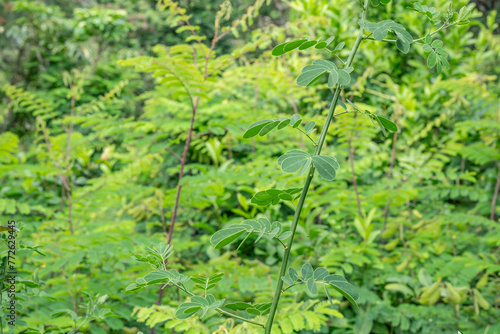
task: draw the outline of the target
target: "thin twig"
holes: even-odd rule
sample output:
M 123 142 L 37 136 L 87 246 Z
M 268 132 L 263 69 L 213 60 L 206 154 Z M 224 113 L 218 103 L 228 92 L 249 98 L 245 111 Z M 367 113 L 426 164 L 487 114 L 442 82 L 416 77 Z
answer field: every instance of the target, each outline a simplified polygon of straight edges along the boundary
M 180 161 L 181 161 L 181 157 L 176 153 L 168 147 L 164 148 L 176 158 Z
M 494 220 L 495 216 L 495 212 L 497 197 L 499 192 L 500 184 L 500 161 L 498 162 L 497 163 L 498 171 L 497 180 L 491 205 L 490 220 Z
M 68 198 L 68 207 L 70 210 L 71 206 L 70 191 L 71 191 L 67 177 L 64 173 L 55 156 L 51 144 L 47 131 L 45 127 L 45 123 L 41 120 L 41 128 L 43 136 L 51 158 L 56 169 L 59 177 L 66 191 L 66 194 Z M 74 232 L 71 217 L 71 213 L 69 213 L 68 220 L 69 227 L 70 229 L 70 233 L 73 234 Z
M 73 307 L 74 312 L 77 313 L 78 311 L 77 304 L 74 296 L 70 288 L 68 279 L 65 271 L 63 267 L 61 267 L 61 269 L 63 276 L 65 280 L 67 290 L 70 297 L 71 302 Z
M 187 156 L 193 136 L 194 123 L 200 99 L 199 94 L 194 101 L 192 96 L 184 82 L 180 78 L 176 76 L 188 93 L 192 108 L 192 113 L 187 137 L 182 155 L 180 159 L 180 168 L 176 193 L 174 205 L 167 237 L 167 245 L 170 245 L 172 240 L 174 229 L 178 213 L 179 204 L 182 187 L 182 183 L 181 182 L 183 178 L 185 165 L 187 161 Z M 207 72 L 209 60 L 215 46 L 217 35 L 217 29 L 215 29 L 214 35 L 209 52 L 205 57 L 205 63 L 203 77 L 204 82 L 208 76 Z M 159 289 L 156 305 L 161 305 L 164 288 Z M 150 333 L 155 334 L 155 327 L 152 327 Z

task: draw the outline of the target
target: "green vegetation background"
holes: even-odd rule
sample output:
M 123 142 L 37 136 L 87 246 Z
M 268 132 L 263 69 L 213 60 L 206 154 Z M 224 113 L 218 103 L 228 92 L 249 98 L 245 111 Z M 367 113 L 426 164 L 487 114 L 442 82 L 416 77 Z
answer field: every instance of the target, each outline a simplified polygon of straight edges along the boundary
M 183 88 L 152 76 L 146 68 L 151 56 L 157 64 L 179 66 L 203 59 L 203 48 L 199 47 L 173 6 L 160 11 L 155 1 L 47 1 L 5 1 L 0 4 L 0 211 L 3 225 L 13 218 L 21 229 L 17 237 L 17 327 L 2 322 L 4 333 L 66 333 L 79 326 L 83 333 L 135 333 L 156 325 L 156 333 L 259 333 L 260 329 L 212 314 L 203 319 L 176 320 L 172 315 L 186 296 L 168 288 L 159 307 L 156 288 L 126 293 L 123 288 L 150 270 L 131 256 L 165 239 L 162 221 L 168 226 L 177 185 L 179 162 L 192 113 Z M 500 178 L 500 111 L 499 102 L 500 42 L 497 13 L 491 8 L 474 9 L 471 26 L 453 28 L 438 34 L 450 56 L 451 69 L 439 75 L 426 67 L 424 50 L 415 44 L 406 56 L 392 45 L 366 41 L 358 53 L 352 82 L 345 92 L 361 107 L 388 117 L 398 124 L 400 131 L 386 137 L 366 119 L 351 114 L 335 120 L 324 153 L 336 156 L 341 166 L 335 182 L 318 179 L 307 200 L 294 244 L 291 267 L 307 262 L 344 276 L 359 289 L 358 311 L 339 295 L 335 310 L 328 306 L 324 292 L 315 297 L 302 288 L 286 291 L 277 318 L 282 333 L 458 333 L 500 333 L 500 207 L 493 197 Z M 183 186 L 169 267 L 191 276 L 225 273 L 225 278 L 212 293 L 220 300 L 271 301 L 282 246 L 268 242 L 246 242 L 242 247 L 216 250 L 208 243 L 211 235 L 226 224 L 260 216 L 290 224 L 294 208 L 288 202 L 266 207 L 251 204 L 253 193 L 269 188 L 302 187 L 302 177 L 284 175 L 274 161 L 288 150 L 312 145 L 292 131 L 280 131 L 252 140 L 241 139 L 245 128 L 254 121 L 300 113 L 305 121 L 324 119 L 332 93 L 323 82 L 303 90 L 294 83 L 300 69 L 314 59 L 326 56 L 318 50 L 272 58 L 271 47 L 289 38 L 337 36 L 336 41 L 352 45 L 357 27 L 358 2 L 345 0 L 289 0 L 262 4 L 259 13 L 238 22 L 237 28 L 218 42 L 209 65 L 209 80 L 202 84 L 194 75 L 189 84 L 202 90 Z M 398 1 L 369 10 L 369 20 L 391 19 L 403 23 L 414 36 L 425 34 L 432 27 L 426 17 L 405 8 L 407 4 Z M 186 10 L 198 36 L 208 45 L 213 35 L 215 17 L 222 1 L 182 0 L 179 5 Z M 232 12 L 221 20 L 222 27 L 233 24 L 254 2 L 244 0 L 231 2 Z M 443 0 L 430 0 L 423 3 L 445 12 L 449 3 Z M 3 285 L 3 313 L 10 303 Z M 452 3 L 457 8 L 468 3 L 460 0 Z

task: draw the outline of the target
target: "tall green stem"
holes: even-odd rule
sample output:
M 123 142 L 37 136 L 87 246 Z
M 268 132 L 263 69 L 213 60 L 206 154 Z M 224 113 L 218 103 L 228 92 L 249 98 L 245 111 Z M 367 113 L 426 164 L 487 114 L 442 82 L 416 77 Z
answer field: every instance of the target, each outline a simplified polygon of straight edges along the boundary
M 283 284 L 282 277 L 285 276 L 289 258 L 291 251 L 296 230 L 301 213 L 315 170 L 314 166 L 311 167 L 305 181 L 297 206 L 291 226 L 292 235 L 289 239 L 283 258 L 270 311 L 265 327 L 265 333 L 270 334 L 274 320 L 282 290 Z M 334 111 L 338 101 L 342 87 L 341 85 L 338 85 L 333 97 L 326 120 L 318 141 L 314 155 L 315 156 L 320 155 L 322 147 L 325 141 L 329 126 L 334 115 Z M 346 63 L 346 67 L 350 67 L 353 61 L 355 55 L 363 38 L 364 29 L 362 25 L 359 30 L 357 38 Z M 362 15 L 362 21 L 365 19 L 369 0 L 365 0 Z

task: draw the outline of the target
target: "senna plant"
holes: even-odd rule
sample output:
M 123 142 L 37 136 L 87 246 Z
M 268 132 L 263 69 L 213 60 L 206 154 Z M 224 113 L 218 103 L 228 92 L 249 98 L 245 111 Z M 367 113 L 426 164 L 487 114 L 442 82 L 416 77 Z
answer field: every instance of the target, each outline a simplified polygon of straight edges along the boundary
M 468 24 L 471 11 L 470 7 L 463 7 L 457 12 L 451 7 L 444 13 L 416 2 L 411 3 L 410 9 L 420 13 L 434 25 L 440 26 L 421 37 L 414 37 L 404 25 L 390 20 L 375 22 L 369 20 L 369 8 L 388 4 L 391 0 L 363 0 L 360 4 L 359 30 L 346 60 L 340 56 L 340 52 L 347 44 L 343 41 L 334 44 L 335 37 L 312 40 L 306 38 L 282 43 L 273 48 L 272 56 L 280 56 L 293 51 L 304 51 L 311 48 L 326 50 L 329 59 L 317 59 L 304 67 L 296 80 L 298 86 L 307 87 L 320 81 L 326 74 L 328 87 L 334 91 L 325 122 L 319 126 L 321 131 L 317 139 L 313 138 L 318 125 L 313 121 L 304 124 L 300 115 L 263 120 L 251 124 L 243 134 L 243 138 L 263 136 L 274 130 L 278 131 L 289 129 L 298 131 L 314 144 L 314 152 L 293 149 L 280 156 L 277 161 L 283 172 L 305 175 L 303 188 L 271 189 L 258 192 L 252 198 L 252 203 L 260 206 L 275 205 L 282 201 L 291 201 L 296 208 L 290 227 L 280 222 L 272 222 L 266 218 L 250 219 L 227 226 L 211 235 L 211 243 L 217 250 L 241 240 L 240 246 L 252 235 L 257 235 L 256 242 L 264 240 L 281 244 L 284 250 L 272 300 L 262 303 L 228 302 L 224 299 L 218 300 L 210 293 L 223 278 L 222 272 L 206 276 L 192 277 L 185 276 L 174 269 L 167 270 L 166 264 L 172 253 L 172 247 L 163 243 L 149 249 L 146 255 L 136 255 L 134 259 L 151 264 L 156 269 L 125 288 L 132 291 L 156 284 L 175 287 L 189 296 L 191 301 L 180 304 L 175 315 L 179 319 L 185 319 L 197 314 L 202 318 L 209 312 L 216 312 L 263 328 L 266 334 L 271 334 L 282 293 L 299 285 L 304 285 L 313 296 L 322 284 L 329 301 L 333 304 L 328 288 L 338 292 L 357 308 L 358 291 L 344 277 L 330 272 L 325 268 L 314 268 L 307 262 L 297 269 L 288 266 L 294 238 L 308 192 L 316 173 L 326 181 L 334 181 L 340 166 L 335 157 L 321 154 L 331 122 L 335 117 L 346 116 L 350 113 L 358 113 L 366 116 L 385 134 L 398 131 L 396 124 L 383 116 L 359 109 L 354 101 L 340 99 L 341 94 L 351 81 L 351 75 L 355 70 L 354 59 L 362 43 L 375 41 L 393 44 L 406 55 L 414 44 L 427 52 L 427 64 L 429 68 L 435 67 L 438 74 L 449 68 L 448 55 L 443 49 L 443 42 L 433 37 L 440 31 L 451 26 Z M 343 112 L 335 113 L 337 104 L 344 108 Z M 267 315 L 266 321 L 261 320 Z

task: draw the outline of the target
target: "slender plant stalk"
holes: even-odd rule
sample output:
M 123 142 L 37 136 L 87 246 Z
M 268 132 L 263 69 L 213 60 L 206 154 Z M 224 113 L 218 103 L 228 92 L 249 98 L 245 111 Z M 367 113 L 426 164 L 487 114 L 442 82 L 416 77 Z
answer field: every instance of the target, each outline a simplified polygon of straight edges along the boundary
M 392 178 L 392 174 L 396 156 L 396 146 L 398 138 L 398 134 L 396 131 L 393 136 L 393 140 L 391 154 L 391 159 L 388 173 L 387 174 L 387 178 L 389 182 Z M 392 199 L 388 199 L 386 203 L 386 205 L 384 209 L 384 221 L 383 225 L 382 234 L 385 232 L 389 213 L 390 208 L 392 201 Z M 386 188 L 389 189 L 390 185 Z M 396 119 L 396 123 L 397 125 L 397 121 Z
M 71 190 L 68 176 L 64 172 L 56 158 L 54 153 L 52 147 L 48 133 L 44 123 L 42 120 L 41 127 L 42 133 L 50 156 L 54 165 L 55 166 L 64 188 L 66 190 L 66 194 L 68 198 L 68 211 L 69 209 L 68 218 L 68 222 L 71 234 L 74 234 L 74 232 L 71 215 L 71 199 L 70 194 Z
M 355 173 L 354 158 L 355 151 L 356 149 L 354 145 L 352 145 L 352 142 L 351 135 L 348 135 L 347 141 L 348 145 L 349 153 L 349 161 L 351 169 L 351 179 L 356 197 L 358 213 L 358 214 L 361 219 L 362 215 L 361 202 Z M 354 118 L 356 118 L 358 113 L 354 113 Z
M 492 201 L 491 205 L 490 220 L 494 220 L 495 216 L 495 209 L 500 186 L 500 162 L 497 162 L 498 172 L 497 180 L 496 184 Z
M 195 99 L 179 77 L 177 77 L 184 86 L 189 97 L 192 109 L 190 124 L 182 155 L 180 158 L 176 153 L 175 155 L 180 161 L 180 168 L 176 193 L 168 234 L 165 235 L 167 239 L 167 245 L 170 245 L 172 240 L 174 229 L 178 212 L 182 186 L 181 182 L 184 176 L 184 170 L 187 160 L 187 156 L 193 136 L 194 123 L 200 99 L 199 94 Z M 205 60 L 203 75 L 203 80 L 206 80 L 209 74 L 208 71 L 208 64 L 216 44 L 227 32 L 224 33 L 218 36 L 219 23 L 216 21 L 215 31 L 208 54 L 203 55 Z M 166 287 L 160 287 L 156 304 L 161 305 L 163 293 Z M 150 333 L 155 334 L 155 327 L 152 327 Z M 194 61 L 196 62 L 196 53 L 193 52 Z M 162 203 L 160 203 L 160 207 L 162 208 Z
M 71 302 L 73 307 L 73 311 L 76 313 L 78 312 L 78 308 L 76 299 L 72 292 L 71 291 L 68 278 L 64 269 L 64 267 L 61 267 L 61 271 L 65 280 L 67 290 L 70 297 Z
M 265 334 L 271 334 L 272 327 L 276 313 L 280 297 L 282 292 L 283 282 L 281 278 L 285 276 L 289 258 L 291 251 L 295 234 L 302 209 L 315 171 L 314 165 L 313 167 L 312 165 L 306 178 L 297 206 L 291 226 L 292 235 L 289 239 L 283 258 L 270 311 L 265 327 Z M 334 116 L 334 111 L 339 99 L 342 88 L 343 87 L 339 84 L 336 89 L 330 106 L 328 114 L 315 150 L 314 156 L 320 155 L 322 147 L 325 141 L 329 126 Z M 363 38 L 364 27 L 361 25 L 355 43 L 349 55 L 346 66 L 350 67 L 353 61 L 355 55 Z M 361 17 L 361 19 L 365 19 L 369 0 L 365 0 Z

